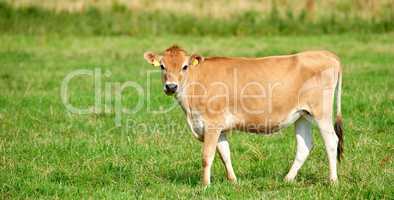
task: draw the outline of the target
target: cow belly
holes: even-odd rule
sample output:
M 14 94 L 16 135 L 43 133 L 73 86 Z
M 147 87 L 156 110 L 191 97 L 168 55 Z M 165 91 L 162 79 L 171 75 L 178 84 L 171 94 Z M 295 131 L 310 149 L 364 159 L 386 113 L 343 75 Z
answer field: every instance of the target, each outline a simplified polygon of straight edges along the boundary
M 252 120 L 250 120 L 243 124 L 238 124 L 237 129 L 245 131 L 254 133 L 271 134 L 276 132 L 283 128 L 285 128 L 292 124 L 297 120 L 304 114 L 304 110 L 293 110 L 287 116 L 279 117 L 283 119 L 278 120 L 274 120 L 274 119 L 269 117 L 265 118 L 260 118 Z
M 308 115 L 306 111 L 301 109 L 299 110 L 294 110 L 287 115 L 284 119 L 276 121 L 270 119 L 262 120 L 258 122 L 246 123 L 245 125 L 241 125 L 238 129 L 243 130 L 248 132 L 257 133 L 269 134 L 274 133 L 278 131 L 283 128 L 285 128 L 289 126 L 299 119 L 302 116 L 306 116 Z
M 264 123 L 258 124 L 251 123 L 249 124 L 240 125 L 235 129 L 239 130 L 252 133 L 265 134 L 271 134 L 276 132 L 280 129 L 279 124 L 275 123 L 269 124 Z

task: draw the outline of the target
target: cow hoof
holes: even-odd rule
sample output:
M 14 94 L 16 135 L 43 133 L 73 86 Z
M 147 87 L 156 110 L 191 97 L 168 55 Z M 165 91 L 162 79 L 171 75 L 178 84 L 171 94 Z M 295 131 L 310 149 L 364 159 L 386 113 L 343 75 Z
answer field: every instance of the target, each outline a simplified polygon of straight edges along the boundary
M 286 176 L 284 179 L 284 181 L 289 183 L 294 182 L 295 178 L 295 177 Z
M 203 184 L 205 185 L 202 185 L 202 190 L 204 191 L 208 189 L 209 188 L 209 184 L 207 185 Z
M 204 190 L 208 188 L 210 184 L 210 182 L 204 182 L 203 181 L 202 186 Z
M 227 178 L 230 183 L 235 183 L 233 184 L 237 183 L 237 181 L 236 177 L 229 177 Z
M 329 181 L 331 185 L 336 186 L 334 185 L 338 185 L 338 180 L 336 179 L 330 179 Z

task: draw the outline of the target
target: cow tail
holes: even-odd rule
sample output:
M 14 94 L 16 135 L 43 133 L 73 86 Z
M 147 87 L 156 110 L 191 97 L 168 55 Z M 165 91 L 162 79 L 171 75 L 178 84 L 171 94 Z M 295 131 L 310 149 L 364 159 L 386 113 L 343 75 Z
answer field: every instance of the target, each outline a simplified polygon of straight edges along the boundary
M 343 126 L 341 110 L 341 99 L 342 79 L 342 74 L 343 73 L 339 72 L 338 81 L 336 87 L 336 116 L 334 128 L 336 134 L 338 138 L 337 155 L 337 159 L 339 163 L 343 157 L 344 147 L 343 135 L 344 131 L 343 130 Z

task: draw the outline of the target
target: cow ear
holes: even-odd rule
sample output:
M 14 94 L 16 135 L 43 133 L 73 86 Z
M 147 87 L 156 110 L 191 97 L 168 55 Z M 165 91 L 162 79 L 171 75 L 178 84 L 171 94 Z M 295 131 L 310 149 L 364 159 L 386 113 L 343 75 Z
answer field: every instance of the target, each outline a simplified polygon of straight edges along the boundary
M 156 55 L 155 53 L 151 52 L 147 51 L 149 52 L 145 52 L 144 55 L 145 60 L 149 63 L 155 66 L 156 67 L 160 66 L 160 56 Z
M 190 56 L 189 63 L 190 66 L 194 66 L 203 62 L 204 61 L 204 57 L 201 56 L 196 54 L 194 54 Z

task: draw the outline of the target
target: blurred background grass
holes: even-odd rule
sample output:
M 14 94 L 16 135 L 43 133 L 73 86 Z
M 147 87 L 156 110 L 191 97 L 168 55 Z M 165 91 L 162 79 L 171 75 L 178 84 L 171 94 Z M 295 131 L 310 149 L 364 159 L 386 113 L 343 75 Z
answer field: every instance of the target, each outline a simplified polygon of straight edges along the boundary
M 272 1 L 250 0 L 185 1 L 111 0 L 0 0 L 0 199 L 159 199 L 246 199 L 393 199 L 394 165 L 394 32 L 393 0 L 284 0 Z M 240 181 L 235 185 L 228 184 L 220 159 L 215 159 L 213 170 L 213 183 L 210 189 L 203 191 L 199 188 L 201 167 L 201 143 L 192 138 L 180 107 L 166 114 L 156 114 L 152 111 L 169 108 L 174 100 L 163 95 L 160 74 L 153 75 L 151 80 L 146 76 L 153 68 L 143 60 L 143 52 L 149 50 L 157 51 L 176 43 L 188 50 L 206 56 L 212 55 L 255 57 L 286 54 L 315 49 L 326 49 L 334 52 L 340 57 L 344 67 L 343 108 L 345 123 L 345 159 L 339 167 L 340 187 L 331 187 L 327 181 L 328 163 L 326 153 L 318 132 L 314 129 L 315 147 L 295 183 L 289 184 L 282 180 L 294 158 L 294 128 L 289 128 L 273 137 L 257 137 L 252 134 L 231 134 L 230 140 L 234 167 Z M 108 71 L 113 75 L 103 77 L 102 87 L 132 81 L 141 85 L 151 96 L 146 95 L 147 109 L 134 114 L 122 113 L 122 127 L 115 127 L 115 112 L 86 115 L 70 114 L 61 101 L 60 88 L 62 81 L 70 72 L 82 69 Z M 74 105 L 86 108 L 94 104 L 94 80 L 88 77 L 72 80 L 70 87 L 70 100 Z M 140 97 L 131 89 L 123 93 L 124 106 L 130 108 L 137 104 Z M 114 95 L 108 106 L 116 105 Z M 175 129 L 168 124 L 176 124 Z
M 248 1 L 236 0 L 219 0 L 213 1 L 193 0 L 189 1 L 171 0 L 166 1 L 136 0 L 131 1 L 121 0 L 71 0 L 67 1 L 55 0 L 5 0 L 0 2 L 0 32 L 5 33 L 44 34 L 112 35 L 166 35 L 170 34 L 185 35 L 241 36 L 246 35 L 284 35 L 326 34 L 352 32 L 371 33 L 381 33 L 394 31 L 394 0 L 300 0 L 296 1 L 288 0 L 252 0 Z

